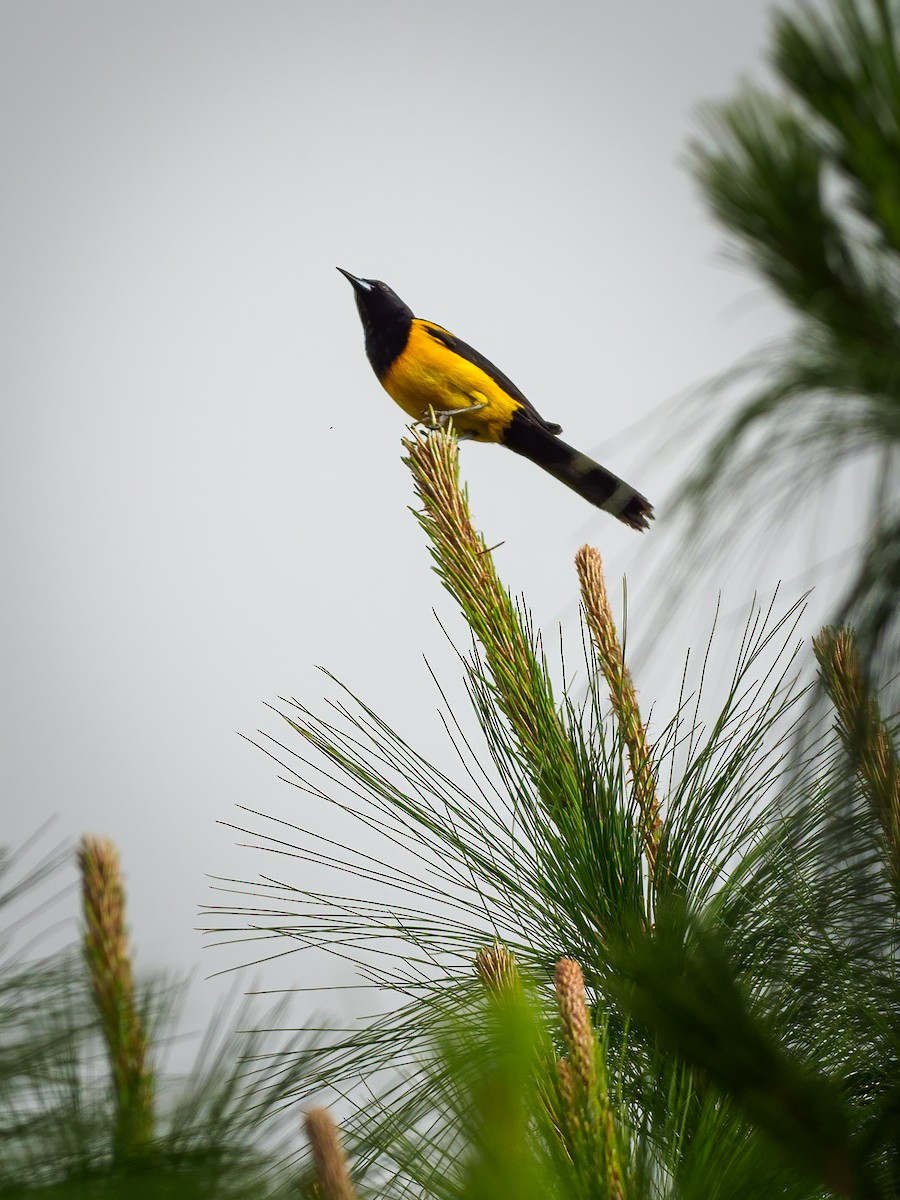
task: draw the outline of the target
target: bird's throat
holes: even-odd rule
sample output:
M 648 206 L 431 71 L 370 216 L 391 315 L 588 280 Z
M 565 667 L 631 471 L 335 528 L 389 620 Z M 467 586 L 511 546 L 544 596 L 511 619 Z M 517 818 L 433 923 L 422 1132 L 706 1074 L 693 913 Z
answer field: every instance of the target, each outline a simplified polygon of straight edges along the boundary
M 408 341 L 413 318 L 410 312 L 399 312 L 388 317 L 373 321 L 360 304 L 360 315 L 364 329 L 366 354 L 377 377 L 382 380 L 391 365 L 405 349 Z

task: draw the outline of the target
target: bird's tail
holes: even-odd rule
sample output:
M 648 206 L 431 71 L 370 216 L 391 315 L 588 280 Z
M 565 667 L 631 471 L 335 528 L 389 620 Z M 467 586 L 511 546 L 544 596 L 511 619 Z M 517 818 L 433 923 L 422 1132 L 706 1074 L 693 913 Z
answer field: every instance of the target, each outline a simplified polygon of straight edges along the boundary
M 588 456 L 575 450 L 548 429 L 517 412 L 503 439 L 504 445 L 535 463 L 595 506 L 608 512 L 632 528 L 639 531 L 649 528 L 649 520 L 653 519 L 653 508 L 644 496 Z

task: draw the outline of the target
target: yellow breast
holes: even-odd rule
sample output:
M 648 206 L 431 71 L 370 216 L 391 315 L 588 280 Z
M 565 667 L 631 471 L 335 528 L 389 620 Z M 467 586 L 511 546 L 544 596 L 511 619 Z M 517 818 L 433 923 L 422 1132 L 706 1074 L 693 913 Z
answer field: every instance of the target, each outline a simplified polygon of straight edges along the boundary
M 432 337 L 427 331 L 427 323 L 414 319 L 406 346 L 381 379 L 384 389 L 413 420 L 427 422 L 429 409 L 436 414 L 472 409 L 453 417 L 454 429 L 482 441 L 498 442 L 521 403 L 507 393 L 483 370 Z

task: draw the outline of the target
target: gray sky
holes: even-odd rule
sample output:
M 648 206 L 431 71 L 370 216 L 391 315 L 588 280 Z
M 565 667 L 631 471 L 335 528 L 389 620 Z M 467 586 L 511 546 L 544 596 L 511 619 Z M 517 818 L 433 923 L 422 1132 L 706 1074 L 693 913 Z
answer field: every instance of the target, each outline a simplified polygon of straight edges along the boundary
M 26 3 L 4 5 L 0 46 L 3 446 L 4 842 L 15 843 L 56 812 L 59 834 L 107 833 L 123 852 L 140 966 L 211 971 L 239 961 L 238 949 L 200 952 L 196 907 L 210 898 L 206 874 L 251 876 L 266 866 L 219 826 L 240 802 L 301 822 L 311 810 L 235 732 L 277 727 L 262 705 L 285 693 L 317 708 L 327 686 L 314 667 L 323 663 L 427 751 L 441 739 L 423 650 L 449 680 L 457 674 L 431 609 L 455 626 L 411 514 L 411 483 L 398 454 L 405 418 L 380 389 L 366 361 L 351 291 L 334 266 L 387 280 L 417 312 L 451 328 L 494 359 L 579 448 L 596 454 L 663 507 L 680 465 L 647 456 L 661 404 L 725 366 L 785 324 L 756 281 L 721 262 L 721 241 L 679 163 L 700 101 L 730 94 L 744 73 L 760 74 L 768 5 L 751 0 L 417 4 L 386 2 Z M 574 550 L 587 539 L 601 546 L 612 585 L 667 539 L 664 520 L 643 540 L 501 448 L 467 445 L 461 453 L 473 507 L 508 585 L 525 593 L 546 630 L 574 615 Z M 631 619 L 639 624 L 643 598 L 630 588 Z M 697 602 L 702 631 L 715 600 Z

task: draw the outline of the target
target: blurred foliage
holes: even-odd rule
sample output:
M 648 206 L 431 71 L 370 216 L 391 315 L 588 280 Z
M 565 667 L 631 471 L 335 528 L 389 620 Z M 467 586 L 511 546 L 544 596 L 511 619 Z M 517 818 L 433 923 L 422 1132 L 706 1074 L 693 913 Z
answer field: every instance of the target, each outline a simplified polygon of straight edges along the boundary
M 72 854 L 60 849 L 28 865 L 36 853 L 33 845 L 0 857 L 0 1135 L 0 1196 L 145 1200 L 213 1197 L 240 1200 L 276 1196 L 290 1182 L 286 1154 L 296 1146 L 298 1130 L 285 1130 L 284 1098 L 304 1071 L 304 1040 L 280 1035 L 274 1048 L 253 1027 L 283 1024 L 284 1006 L 266 1014 L 233 996 L 214 1015 L 189 1075 L 181 1079 L 161 1077 L 149 1068 L 178 1022 L 179 990 L 159 985 L 134 986 L 124 919 L 124 890 L 113 847 L 96 839 L 85 839 L 80 860 L 84 869 L 99 844 L 108 868 L 98 874 L 83 870 L 84 890 L 91 893 L 92 908 L 115 934 L 114 940 L 97 938 L 89 915 L 83 948 L 67 944 L 44 955 L 38 952 L 43 940 L 59 940 L 58 914 L 72 888 L 64 885 Z M 129 1046 L 144 1049 L 119 1070 L 123 1029 Z
M 703 421 L 708 424 L 711 406 L 736 389 L 742 398 L 705 451 L 681 495 L 692 516 L 693 547 L 725 542 L 755 526 L 768 537 L 774 522 L 795 528 L 814 497 L 837 492 L 843 467 L 858 462 L 848 524 L 859 550 L 846 587 L 834 606 L 835 623 L 853 625 L 863 670 L 878 685 L 892 681 L 900 666 L 900 481 L 897 470 L 900 431 L 900 5 L 894 0 L 831 0 L 826 4 L 797 4 L 775 16 L 770 64 L 782 91 L 769 93 L 747 87 L 732 101 L 707 108 L 704 134 L 692 145 L 690 163 L 708 206 L 730 236 L 732 247 L 788 306 L 794 317 L 793 334 L 715 382 L 703 396 Z

